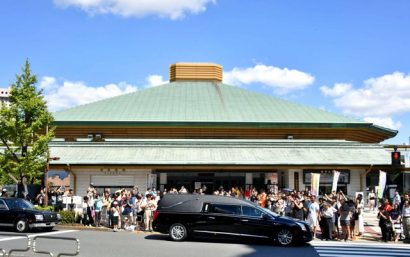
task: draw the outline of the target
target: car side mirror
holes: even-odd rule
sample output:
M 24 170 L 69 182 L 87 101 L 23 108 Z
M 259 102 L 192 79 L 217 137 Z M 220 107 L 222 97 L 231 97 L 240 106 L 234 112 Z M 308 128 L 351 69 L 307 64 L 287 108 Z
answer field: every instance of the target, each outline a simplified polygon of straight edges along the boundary
M 263 215 L 262 213 L 262 219 L 265 220 L 269 220 L 271 218 L 268 214 L 264 213 Z

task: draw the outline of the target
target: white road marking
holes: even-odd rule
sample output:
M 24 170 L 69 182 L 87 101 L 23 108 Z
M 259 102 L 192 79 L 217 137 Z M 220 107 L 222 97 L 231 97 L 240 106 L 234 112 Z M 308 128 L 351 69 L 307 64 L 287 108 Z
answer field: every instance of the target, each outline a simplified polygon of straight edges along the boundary
M 310 244 L 315 247 L 347 247 L 352 248 L 357 247 L 361 248 L 366 247 L 373 250 L 374 249 L 410 249 L 410 246 L 406 244 L 397 244 L 387 243 L 377 242 L 373 243 L 363 242 L 345 242 L 339 241 L 341 242 L 320 241 L 311 241 Z
M 31 238 L 38 236 L 46 236 L 62 234 L 74 232 L 79 231 L 77 230 L 64 230 L 62 231 L 48 232 L 44 233 L 34 234 L 29 235 L 28 237 Z M 23 239 L 26 237 L 18 236 L 14 236 L 6 238 L 2 238 L 1 237 L 0 242 L 4 241 L 19 240 Z
M 409 246 L 402 244 L 404 245 L 374 243 L 350 242 L 310 242 L 317 252 L 321 257 L 357 257 L 361 256 L 370 257 L 397 257 L 410 256 L 409 252 L 410 248 Z

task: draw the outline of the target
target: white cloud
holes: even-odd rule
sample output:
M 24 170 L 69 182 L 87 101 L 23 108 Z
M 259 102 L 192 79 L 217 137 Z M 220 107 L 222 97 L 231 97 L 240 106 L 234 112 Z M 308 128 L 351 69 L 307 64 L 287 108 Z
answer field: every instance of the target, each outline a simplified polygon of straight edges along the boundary
M 291 91 L 300 90 L 305 88 L 314 83 L 315 78 L 311 75 L 307 73 L 298 70 L 285 68 L 280 68 L 273 66 L 267 66 L 263 64 L 258 64 L 253 67 L 245 68 L 235 68 L 230 71 L 224 72 L 224 82 L 228 84 L 239 85 L 246 85 L 254 83 L 259 83 L 272 88 L 279 94 L 285 94 Z
M 168 83 L 168 81 L 163 79 L 163 76 L 159 75 L 149 75 L 146 79 L 147 85 L 146 83 L 146 87 L 152 87 L 162 85 Z
M 325 96 L 337 97 L 342 95 L 352 88 L 352 86 L 351 84 L 343 83 L 338 83 L 332 88 L 330 88 L 326 86 L 322 86 L 320 89 Z
M 384 118 L 376 117 L 365 117 L 364 119 L 366 122 L 373 123 L 377 125 L 393 129 L 398 130 L 402 125 L 403 124 L 399 121 L 397 122 L 393 121 L 393 119 L 389 117 Z
M 335 105 L 343 110 L 345 113 L 361 117 L 378 124 L 392 128 L 398 128 L 401 126 L 401 122 L 396 122 L 391 118 L 395 115 L 401 114 L 406 112 L 410 112 L 410 74 L 405 74 L 401 72 L 393 72 L 395 73 L 388 74 L 378 77 L 367 79 L 362 87 L 358 88 L 349 87 L 344 90 L 340 90 L 337 86 L 342 84 L 337 84 L 332 88 L 321 89 L 323 94 L 333 97 Z
M 40 87 L 44 89 L 45 98 L 48 104 L 50 111 L 56 111 L 79 105 L 85 104 L 107 98 L 117 96 L 122 94 L 129 93 L 136 91 L 137 87 L 124 82 L 113 84 L 113 83 L 98 87 L 92 87 L 87 85 L 82 81 L 70 81 L 66 80 L 61 82 L 53 77 L 45 76 L 40 82 Z
M 54 0 L 54 2 L 57 6 L 64 7 L 68 7 L 73 6 L 81 9 L 92 15 L 97 14 L 105 14 L 109 13 L 119 15 L 126 17 L 141 17 L 149 15 L 155 15 L 172 19 L 173 20 L 182 18 L 189 14 L 196 14 L 206 10 L 206 6 L 210 3 L 216 3 L 216 0 Z

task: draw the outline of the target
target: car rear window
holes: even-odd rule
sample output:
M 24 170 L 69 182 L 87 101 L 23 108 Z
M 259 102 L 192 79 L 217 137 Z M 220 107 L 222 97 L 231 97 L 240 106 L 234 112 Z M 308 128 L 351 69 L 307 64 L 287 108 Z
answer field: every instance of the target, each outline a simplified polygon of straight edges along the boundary
M 211 208 L 211 212 L 214 213 L 226 214 L 241 215 L 241 206 L 235 205 L 214 204 L 213 204 Z

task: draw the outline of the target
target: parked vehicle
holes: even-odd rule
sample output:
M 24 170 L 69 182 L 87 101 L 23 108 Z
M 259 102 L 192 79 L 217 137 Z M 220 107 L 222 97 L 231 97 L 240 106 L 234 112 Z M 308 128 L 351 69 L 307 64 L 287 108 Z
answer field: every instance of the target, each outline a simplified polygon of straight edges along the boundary
M 271 211 L 260 207 L 249 201 L 239 199 L 230 197 L 205 195 L 173 195 L 169 194 L 164 196 L 160 201 L 157 210 L 154 214 L 153 229 L 162 233 L 169 234 L 170 238 L 175 241 L 182 241 L 186 239 L 190 236 L 196 237 L 249 238 L 269 239 L 282 245 L 286 246 L 297 243 L 308 242 L 312 240 L 312 234 L 308 225 L 302 221 L 286 217 L 282 217 Z
M 51 231 L 56 224 L 61 220 L 60 214 L 50 211 L 44 211 L 38 210 L 29 202 L 23 199 L 17 198 L 0 198 L 0 226 L 5 227 L 14 227 L 15 230 L 19 232 L 25 232 L 31 229 L 37 228 L 49 231 Z

